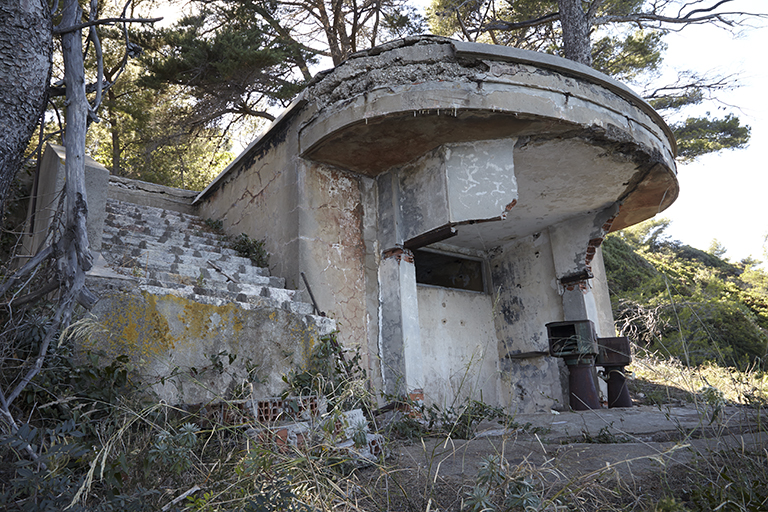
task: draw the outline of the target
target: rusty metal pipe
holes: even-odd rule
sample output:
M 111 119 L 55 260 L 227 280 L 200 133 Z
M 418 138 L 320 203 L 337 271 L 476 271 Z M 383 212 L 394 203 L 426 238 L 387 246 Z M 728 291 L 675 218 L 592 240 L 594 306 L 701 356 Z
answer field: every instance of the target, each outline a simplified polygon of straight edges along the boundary
M 626 407 L 632 407 L 632 403 L 629 392 L 623 365 L 613 367 L 605 367 L 605 371 L 608 376 L 607 387 L 608 385 L 608 404 L 609 408 Z
M 577 411 L 595 409 L 600 409 L 600 403 L 594 379 L 594 373 L 595 367 L 593 362 L 583 363 L 583 358 L 573 364 L 568 364 L 569 374 L 570 399 L 569 400 L 571 409 Z

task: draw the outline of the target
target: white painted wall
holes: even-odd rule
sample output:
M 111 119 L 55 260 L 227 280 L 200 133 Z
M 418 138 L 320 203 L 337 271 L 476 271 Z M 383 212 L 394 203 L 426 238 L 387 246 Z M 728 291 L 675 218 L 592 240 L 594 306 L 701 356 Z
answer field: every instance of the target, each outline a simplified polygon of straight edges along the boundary
M 459 404 L 466 398 L 476 399 L 492 405 L 498 404 L 498 392 L 499 380 L 497 366 L 498 358 L 497 341 L 492 314 L 492 297 L 487 294 L 423 285 L 417 285 L 418 305 L 422 347 L 422 354 L 425 402 L 429 404 L 435 403 L 441 407 L 448 406 L 455 400 Z

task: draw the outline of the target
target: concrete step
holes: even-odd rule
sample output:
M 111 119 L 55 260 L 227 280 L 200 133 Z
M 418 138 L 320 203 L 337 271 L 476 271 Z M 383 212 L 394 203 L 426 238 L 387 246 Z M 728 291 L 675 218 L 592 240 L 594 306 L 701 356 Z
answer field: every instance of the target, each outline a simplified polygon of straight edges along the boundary
M 268 276 L 258 276 L 254 279 L 243 280 L 231 275 L 228 277 L 235 277 L 235 282 L 213 269 L 200 269 L 196 276 L 180 272 L 174 272 L 174 268 L 140 269 L 143 279 L 165 283 L 182 283 L 191 285 L 216 287 L 231 291 L 257 295 L 264 295 L 264 288 L 279 290 L 285 290 L 292 299 L 296 292 L 284 289 L 284 279 Z
M 229 248 L 230 243 L 225 235 L 190 228 L 182 226 L 168 225 L 156 226 L 140 224 L 132 225 L 121 225 L 116 223 L 111 219 L 106 219 L 103 233 L 112 237 L 131 239 L 143 239 L 156 241 L 160 243 L 175 243 L 180 245 L 184 243 L 190 244 Z
M 231 275 L 240 273 L 246 280 L 251 276 L 255 278 L 269 276 L 269 270 L 266 268 L 254 266 L 250 259 L 230 254 L 199 250 L 192 247 L 166 246 L 147 243 L 145 248 L 140 245 L 132 245 L 114 244 L 112 240 L 107 240 L 102 242 L 103 251 L 108 253 L 112 263 L 122 266 L 135 267 L 151 267 L 156 268 L 162 265 L 169 266 L 173 264 L 182 265 L 204 269 L 213 269 L 220 268 L 221 272 Z M 199 274 L 198 270 L 193 272 L 195 278 Z
M 299 315 L 313 315 L 313 308 L 311 304 L 289 300 L 282 300 L 278 298 L 249 295 L 243 293 L 225 292 L 220 290 L 201 288 L 196 286 L 180 284 L 176 287 L 172 288 L 161 286 L 155 286 L 151 284 L 145 284 L 141 288 L 155 295 L 173 295 L 197 302 L 214 305 L 223 305 L 234 302 L 244 309 L 255 309 L 264 308 L 283 309 Z
M 102 255 L 114 268 L 115 272 L 129 277 L 149 292 L 161 295 L 171 294 L 206 304 L 221 304 L 234 302 L 247 309 L 266 307 L 284 309 L 297 314 L 311 315 L 314 311 L 310 304 L 299 302 L 297 292 L 285 289 L 285 279 L 270 276 L 268 269 L 255 266 L 250 259 L 241 257 L 229 246 L 230 242 L 224 234 L 211 231 L 199 217 L 173 211 L 109 200 L 102 247 Z

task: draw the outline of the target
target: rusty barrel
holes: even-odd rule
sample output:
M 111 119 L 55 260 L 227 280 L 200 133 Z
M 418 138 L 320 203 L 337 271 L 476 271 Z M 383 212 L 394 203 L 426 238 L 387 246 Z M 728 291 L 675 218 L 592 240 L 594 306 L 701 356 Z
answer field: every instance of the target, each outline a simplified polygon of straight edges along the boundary
M 608 404 L 609 408 L 624 407 L 632 407 L 632 403 L 629 392 L 623 365 L 616 367 L 605 367 L 605 371 L 608 376 L 607 386 L 608 388 Z
M 600 409 L 600 403 L 594 379 L 594 362 L 583 362 L 583 359 L 574 364 L 568 364 L 569 374 L 570 400 L 570 406 L 572 410 L 581 410 Z

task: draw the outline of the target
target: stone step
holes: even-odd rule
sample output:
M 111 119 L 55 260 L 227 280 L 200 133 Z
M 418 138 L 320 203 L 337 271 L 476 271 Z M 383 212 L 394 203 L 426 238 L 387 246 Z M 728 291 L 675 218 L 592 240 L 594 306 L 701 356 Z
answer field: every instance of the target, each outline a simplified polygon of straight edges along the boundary
M 138 246 L 114 245 L 110 239 L 102 242 L 103 251 L 108 253 L 111 263 L 130 268 L 137 267 L 151 267 L 155 269 L 161 265 L 169 266 L 173 264 L 216 270 L 217 266 L 220 272 L 228 274 L 239 274 L 248 278 L 248 276 L 259 277 L 269 276 L 269 270 L 266 268 L 254 266 L 250 259 L 234 255 L 199 250 L 175 246 L 148 246 L 144 248 Z M 199 272 L 193 271 L 196 278 Z
M 255 266 L 250 259 L 241 257 L 230 246 L 226 235 L 214 232 L 197 216 L 151 207 L 140 206 L 109 199 L 101 252 L 117 273 L 132 277 L 144 289 L 152 293 L 162 295 L 170 294 L 206 304 L 236 303 L 242 308 L 253 309 L 266 307 L 284 309 L 300 315 L 311 315 L 314 307 L 300 301 L 296 291 L 285 289 L 285 279 L 270 276 L 268 269 Z
M 124 224 L 117 222 L 113 219 L 107 218 L 104 222 L 104 234 L 108 233 L 114 236 L 129 236 L 150 238 L 165 243 L 169 241 L 181 241 L 200 244 L 219 246 L 229 246 L 229 241 L 225 235 L 208 231 L 204 228 L 195 228 L 182 226 L 178 226 L 173 224 L 151 224 L 147 223 L 135 224 Z
M 160 208 L 151 206 L 138 205 L 109 198 L 106 203 L 106 213 L 119 214 L 135 218 L 156 218 L 160 219 L 171 218 L 179 222 L 203 223 L 202 219 L 198 216 Z
M 299 315 L 313 315 L 313 308 L 311 304 L 289 300 L 281 300 L 277 298 L 247 295 L 242 293 L 225 292 L 220 290 L 202 288 L 189 285 L 182 285 L 172 288 L 147 284 L 140 287 L 153 295 L 173 295 L 193 301 L 213 305 L 225 305 L 229 303 L 236 303 L 244 309 L 255 309 L 264 308 L 283 309 Z
M 200 278 L 221 281 L 233 281 L 241 283 L 279 287 L 284 287 L 284 279 L 276 277 L 271 277 L 265 269 L 259 267 L 229 264 L 213 258 L 188 258 L 189 263 L 183 261 L 179 263 L 167 261 L 168 255 L 164 259 L 148 257 L 142 254 L 137 256 L 123 255 L 116 257 L 108 253 L 104 258 L 116 267 L 124 269 L 125 273 L 129 273 L 143 276 L 152 272 L 166 272 L 183 276 L 194 281 Z
M 182 282 L 188 284 L 211 283 L 229 290 L 259 295 L 264 287 L 279 289 L 284 289 L 284 279 L 270 276 L 258 276 L 247 278 L 237 274 L 230 274 L 224 275 L 214 269 L 199 269 L 196 275 L 191 275 L 181 272 L 174 272 L 176 268 L 159 267 L 152 269 L 140 269 L 146 279 L 167 283 Z M 235 278 L 234 282 L 229 278 Z
M 188 242 L 169 242 L 161 243 L 156 240 L 134 236 L 115 236 L 105 233 L 102 239 L 102 244 L 108 246 L 116 257 L 125 256 L 136 256 L 145 251 L 161 252 L 180 255 L 185 254 L 191 257 L 206 257 L 217 260 L 224 259 L 242 265 L 255 267 L 250 259 L 241 257 L 237 252 L 227 247 L 201 244 L 195 244 Z
M 143 285 L 176 290 L 184 289 L 189 291 L 190 287 L 193 292 L 202 295 L 225 298 L 240 302 L 249 302 L 253 299 L 274 299 L 280 304 L 287 301 L 295 301 L 296 295 L 295 291 L 267 285 L 259 285 L 210 280 L 191 280 L 186 276 L 169 273 L 156 274 L 152 273 L 144 278 L 139 278 L 139 282 Z

